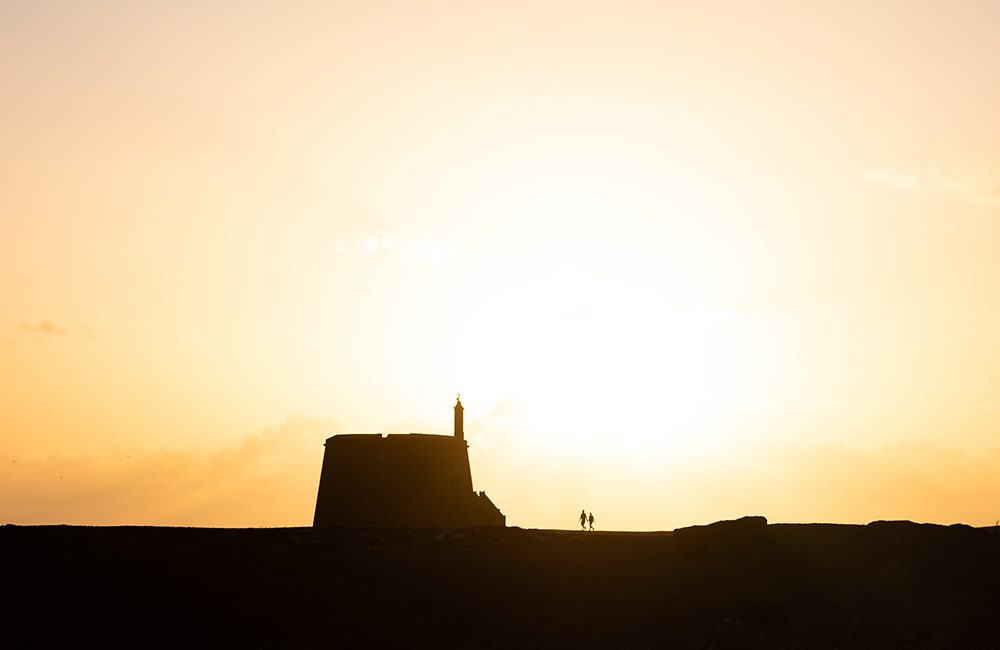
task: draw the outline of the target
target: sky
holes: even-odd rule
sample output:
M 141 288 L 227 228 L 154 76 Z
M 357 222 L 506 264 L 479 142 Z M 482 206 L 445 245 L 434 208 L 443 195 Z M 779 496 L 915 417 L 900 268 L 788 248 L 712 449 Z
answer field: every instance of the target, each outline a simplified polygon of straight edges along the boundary
M 514 526 L 570 529 L 585 507 L 603 529 L 656 531 L 755 514 L 774 522 L 864 523 L 882 518 L 986 526 L 1000 519 L 1000 7 L 992 1 L 682 2 L 423 1 L 419 2 L 149 2 L 10 0 L 0 10 L 0 521 L 21 524 L 229 526 L 310 526 L 325 438 L 345 432 L 451 432 L 452 404 L 461 392 L 475 489 L 485 490 Z

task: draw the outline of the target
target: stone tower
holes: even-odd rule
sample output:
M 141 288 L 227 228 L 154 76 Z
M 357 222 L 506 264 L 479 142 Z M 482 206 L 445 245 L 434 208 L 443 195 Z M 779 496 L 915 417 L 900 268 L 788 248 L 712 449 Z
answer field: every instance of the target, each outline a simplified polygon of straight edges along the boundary
M 454 435 L 419 434 L 343 434 L 330 437 L 326 442 L 313 526 L 398 527 L 438 527 L 505 526 L 505 517 L 485 494 L 473 490 L 467 443 L 464 437 L 463 415 L 464 409 L 459 398 L 455 405 Z

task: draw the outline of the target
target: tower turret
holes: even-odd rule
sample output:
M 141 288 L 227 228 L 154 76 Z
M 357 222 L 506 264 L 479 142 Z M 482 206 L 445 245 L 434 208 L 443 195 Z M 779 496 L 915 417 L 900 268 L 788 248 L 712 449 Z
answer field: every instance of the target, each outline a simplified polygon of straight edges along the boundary
M 454 437 L 464 440 L 464 408 L 460 402 L 460 393 L 454 407 L 455 411 L 454 422 Z

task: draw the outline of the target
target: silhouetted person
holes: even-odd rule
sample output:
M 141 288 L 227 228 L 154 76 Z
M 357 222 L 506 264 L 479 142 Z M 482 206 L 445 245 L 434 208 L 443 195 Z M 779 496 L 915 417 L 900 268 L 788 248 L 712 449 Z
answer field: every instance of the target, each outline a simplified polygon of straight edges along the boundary
M 590 513 L 589 516 L 588 520 L 589 524 L 589 530 L 592 531 L 594 530 L 594 525 L 595 519 L 593 513 Z
M 586 531 L 587 518 L 587 514 L 585 510 L 582 510 L 579 519 L 581 526 L 582 531 Z

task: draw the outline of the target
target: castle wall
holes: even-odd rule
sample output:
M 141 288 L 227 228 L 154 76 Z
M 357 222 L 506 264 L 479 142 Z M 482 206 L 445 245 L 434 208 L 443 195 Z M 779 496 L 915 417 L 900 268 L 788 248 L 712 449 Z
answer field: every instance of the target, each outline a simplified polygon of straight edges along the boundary
M 314 522 L 314 526 L 352 526 L 413 527 L 430 526 L 453 527 L 480 525 L 505 525 L 505 518 L 484 493 L 474 493 L 466 440 L 452 436 L 419 434 L 346 434 L 327 438 Z

